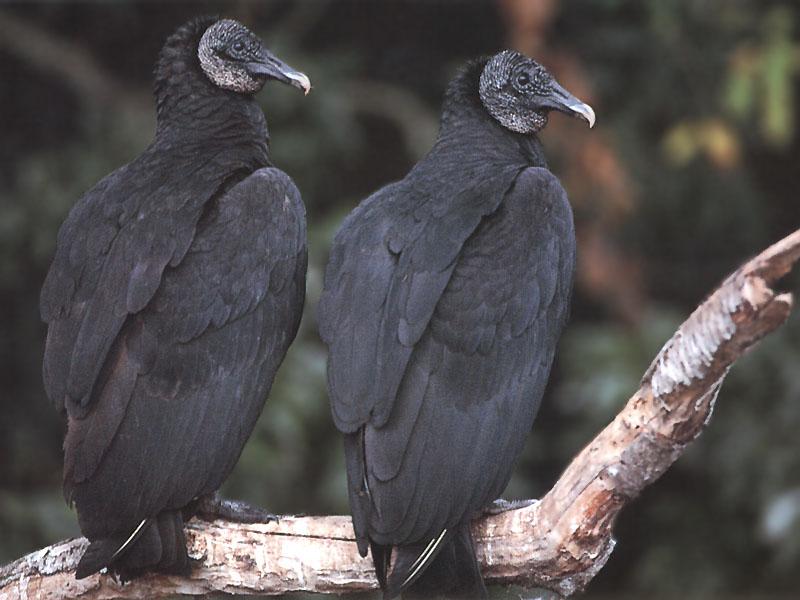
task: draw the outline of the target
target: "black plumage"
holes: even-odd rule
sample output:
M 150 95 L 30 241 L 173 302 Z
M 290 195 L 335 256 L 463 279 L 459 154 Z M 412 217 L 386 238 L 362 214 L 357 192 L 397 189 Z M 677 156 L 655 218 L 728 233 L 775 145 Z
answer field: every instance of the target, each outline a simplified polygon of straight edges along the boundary
M 575 241 L 571 209 L 561 184 L 547 168 L 537 133 L 546 123 L 549 110 L 559 110 L 595 121 L 591 109 L 563 90 L 541 66 L 518 53 L 508 52 L 471 62 L 451 83 L 445 97 L 440 133 L 432 150 L 402 180 L 377 191 L 348 216 L 334 240 L 320 305 L 320 331 L 329 348 L 328 381 L 334 422 L 344 434 L 351 511 L 360 551 L 365 556 L 369 545 L 386 598 L 404 591 L 421 595 L 440 593 L 482 598 L 486 593 L 476 560 L 468 522 L 503 492 L 537 411 L 568 309 L 575 261 Z
M 41 293 L 41 314 L 48 327 L 43 372 L 47 395 L 66 416 L 64 495 L 77 509 L 81 530 L 91 542 L 76 571 L 80 578 L 107 566 L 125 579 L 149 570 L 185 572 L 189 564 L 183 536 L 183 521 L 192 515 L 191 503 L 216 491 L 231 471 L 259 415 L 277 369 L 297 331 L 304 301 L 306 260 L 305 208 L 291 178 L 270 164 L 265 116 L 252 96 L 271 77 L 308 90 L 309 80 L 271 55 L 257 37 L 236 21 L 201 18 L 183 25 L 165 43 L 156 70 L 157 129 L 154 141 L 140 156 L 103 179 L 77 202 L 59 231 L 56 254 Z

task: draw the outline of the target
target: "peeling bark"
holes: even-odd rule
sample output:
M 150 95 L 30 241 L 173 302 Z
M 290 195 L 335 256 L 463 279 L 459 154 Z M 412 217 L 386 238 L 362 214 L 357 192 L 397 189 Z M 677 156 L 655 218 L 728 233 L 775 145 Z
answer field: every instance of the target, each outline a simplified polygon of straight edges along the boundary
M 787 319 L 792 309 L 792 295 L 773 291 L 772 285 L 791 269 L 800 256 L 800 229 L 739 268 L 689 317 L 656 357 L 637 390 L 616 418 L 575 457 L 551 490 L 537 504 L 478 519 L 472 526 L 482 570 L 488 582 L 546 587 L 566 596 L 582 590 L 603 567 L 614 548 L 613 527 L 619 511 L 666 470 L 707 425 L 724 378 L 733 362 Z M 76 581 L 73 571 L 87 543 L 84 539 L 64 541 L 28 555 L 0 569 L 0 600 L 21 598 L 56 599 L 71 597 L 100 598 L 156 598 L 179 594 L 199 595 L 217 592 L 248 594 L 279 594 L 297 591 L 341 593 L 373 589 L 377 587 L 371 561 L 358 556 L 349 517 L 286 517 L 277 523 L 243 525 L 224 522 L 191 521 L 186 530 L 190 554 L 200 562 L 190 578 L 149 576 L 122 586 L 103 574 Z

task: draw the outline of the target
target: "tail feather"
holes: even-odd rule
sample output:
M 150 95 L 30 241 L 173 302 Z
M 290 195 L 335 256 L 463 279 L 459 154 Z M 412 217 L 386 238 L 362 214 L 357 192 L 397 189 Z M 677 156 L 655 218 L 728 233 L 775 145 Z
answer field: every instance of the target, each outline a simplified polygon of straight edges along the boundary
M 391 561 L 392 551 L 392 546 L 384 546 L 373 543 L 370 543 L 370 549 L 376 573 L 376 577 L 382 590 L 386 590 L 387 586 L 387 575 Z
M 382 600 L 390 600 L 405 592 L 430 566 L 438 551 L 442 550 L 447 545 L 440 542 L 437 548 L 431 548 L 435 538 L 426 544 L 403 545 L 394 547 L 385 547 L 384 564 L 383 568 L 376 562 L 375 565 L 379 583 L 384 579 L 381 586 L 384 592 Z M 394 563 L 389 567 L 390 558 L 394 551 Z M 383 578 L 380 576 L 383 569 Z
M 87 549 L 82 556 L 76 569 L 75 579 L 82 579 L 98 572 L 109 565 L 112 557 L 121 545 L 122 541 L 114 538 L 109 538 L 92 541 Z
M 381 586 L 384 590 L 384 600 L 389 600 L 402 593 L 404 598 L 429 598 L 433 596 L 441 596 L 465 599 L 486 599 L 488 594 L 479 569 L 468 522 L 449 532 L 445 529 L 440 536 L 425 544 L 419 544 L 395 547 L 397 556 L 385 583 Z M 376 573 L 380 571 L 376 563 Z
M 76 571 L 76 579 L 81 579 L 107 568 L 118 576 L 121 580 L 126 581 L 150 571 L 180 574 L 187 574 L 190 566 L 183 529 L 183 520 L 179 511 L 166 511 L 161 513 L 154 519 L 145 519 L 127 536 L 114 536 L 93 540 L 81 558 Z

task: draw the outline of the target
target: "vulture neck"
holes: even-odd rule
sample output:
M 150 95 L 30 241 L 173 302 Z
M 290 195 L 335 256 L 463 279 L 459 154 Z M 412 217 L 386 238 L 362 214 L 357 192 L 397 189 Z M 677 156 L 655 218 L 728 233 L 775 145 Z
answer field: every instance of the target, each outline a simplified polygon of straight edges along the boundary
M 202 72 L 197 55 L 197 46 L 204 32 L 215 20 L 200 18 L 180 28 L 165 42 L 155 72 L 155 94 L 157 113 L 156 144 L 180 145 L 190 151 L 198 153 L 213 152 L 248 153 L 259 164 L 270 165 L 268 153 L 269 136 L 265 116 L 253 96 L 240 94 L 217 87 Z
M 547 167 L 542 145 L 536 134 L 522 134 L 510 131 L 502 126 L 486 111 L 479 97 L 479 79 L 488 58 L 473 61 L 451 82 L 445 96 L 440 129 L 436 145 L 451 148 L 460 148 L 460 152 L 476 161 L 488 161 L 493 163 L 507 165 L 513 162 L 523 168 L 528 166 Z

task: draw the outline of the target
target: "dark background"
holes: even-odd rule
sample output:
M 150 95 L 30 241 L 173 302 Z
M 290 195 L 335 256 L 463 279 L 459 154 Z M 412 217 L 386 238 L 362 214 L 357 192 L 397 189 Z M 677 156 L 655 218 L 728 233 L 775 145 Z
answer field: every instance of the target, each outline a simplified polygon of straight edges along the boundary
M 310 259 L 306 312 L 300 333 L 280 373 L 262 418 L 224 492 L 284 513 L 340 514 L 347 510 L 340 442 L 329 417 L 324 381 L 325 351 L 316 334 L 315 311 L 329 242 L 342 217 L 373 189 L 403 176 L 435 138 L 440 98 L 449 78 L 466 58 L 512 46 L 544 62 L 566 87 L 595 107 L 599 124 L 590 132 L 582 122 L 555 115 L 542 136 L 554 171 L 562 180 L 574 206 L 579 239 L 579 272 L 573 311 L 539 418 L 506 496 L 535 498 L 544 494 L 572 456 L 620 409 L 658 349 L 696 305 L 739 263 L 800 225 L 800 102 L 800 47 L 797 3 L 765 0 L 610 0 L 457 2 L 321 1 L 208 3 L 4 4 L 0 9 L 0 523 L 0 564 L 79 531 L 60 494 L 62 422 L 45 398 L 39 374 L 44 330 L 38 319 L 38 292 L 52 255 L 57 228 L 74 201 L 99 178 L 137 155 L 151 139 L 154 121 L 150 92 L 152 67 L 164 38 L 189 17 L 208 12 L 240 19 L 261 35 L 276 54 L 311 77 L 315 90 L 307 97 L 273 83 L 260 95 L 271 129 L 274 161 L 296 180 L 308 208 Z M 661 480 L 624 512 L 617 526 L 618 546 L 587 597 L 797 598 L 800 576 L 800 318 L 795 314 L 788 324 L 735 366 L 725 384 L 709 429 Z M 800 292 L 797 276 L 785 286 Z

